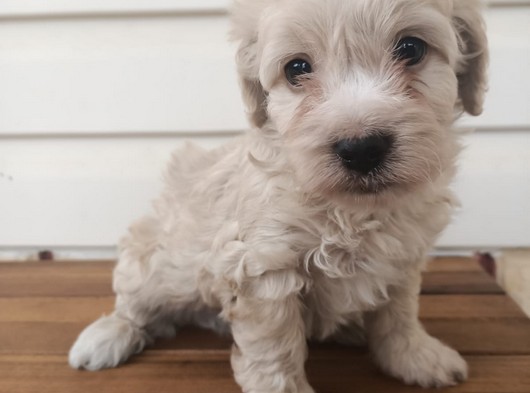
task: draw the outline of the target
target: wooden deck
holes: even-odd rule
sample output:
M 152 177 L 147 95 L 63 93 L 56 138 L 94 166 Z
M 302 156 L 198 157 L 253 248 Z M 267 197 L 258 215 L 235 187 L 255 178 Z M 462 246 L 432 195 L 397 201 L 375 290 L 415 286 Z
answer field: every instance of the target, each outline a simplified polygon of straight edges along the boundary
M 110 262 L 42 262 L 34 263 L 0 264 L 0 393 L 52 392 L 57 393 L 123 392 L 130 393 L 226 393 L 241 392 L 232 378 L 229 362 L 230 340 L 219 338 L 211 333 L 194 329 L 185 329 L 173 340 L 158 343 L 119 368 L 94 373 L 69 369 L 67 362 L 67 351 L 81 330 L 91 321 L 112 310 L 113 296 L 110 283 L 112 266 Z M 437 259 L 424 276 L 423 294 L 421 298 L 421 319 L 429 332 L 459 350 L 470 364 L 470 380 L 455 388 L 431 391 L 459 393 L 530 393 L 530 321 L 490 278 L 470 259 Z M 380 373 L 371 362 L 365 349 L 326 345 L 311 345 L 307 370 L 309 379 L 319 393 L 430 392 L 414 387 L 408 387 Z

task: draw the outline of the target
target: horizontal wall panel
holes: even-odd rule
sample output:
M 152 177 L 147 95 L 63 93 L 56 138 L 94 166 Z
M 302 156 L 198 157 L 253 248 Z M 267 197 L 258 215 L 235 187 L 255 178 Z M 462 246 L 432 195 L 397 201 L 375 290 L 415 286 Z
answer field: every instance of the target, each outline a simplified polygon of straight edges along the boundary
M 150 201 L 160 191 L 162 170 L 172 150 L 186 139 L 176 135 L 155 137 L 80 138 L 70 139 L 53 138 L 43 139 L 3 140 L 0 144 L 0 214 L 2 221 L 0 228 L 0 247 L 43 246 L 75 247 L 80 246 L 113 246 L 130 222 L 150 210 Z M 489 132 L 470 135 L 465 138 L 467 148 L 464 153 L 459 176 L 455 188 L 464 205 L 456 216 L 453 224 L 438 244 L 444 247 L 530 247 L 530 132 Z M 208 147 L 218 145 L 232 137 L 228 134 L 197 137 L 196 142 Z
M 0 23 L 0 126 L 0 134 L 51 133 L 87 133 L 165 131 L 193 131 L 243 129 L 246 123 L 235 71 L 233 50 L 227 41 L 228 22 L 225 17 L 214 16 L 192 17 L 106 19 L 15 22 Z
M 69 15 L 104 14 L 140 12 L 208 12 L 220 10 L 225 10 L 230 3 L 230 0 L 74 0 L 26 0 L 22 1 L 18 0 L 2 0 L 0 7 L 0 17 L 11 17 Z
M 228 18 L 222 15 L 194 15 L 185 16 L 104 18 L 78 19 L 74 18 L 1 21 L 0 31 L 0 134 L 20 135 L 25 134 L 69 133 L 146 132 L 207 131 L 245 129 L 246 123 L 235 72 L 234 47 L 227 42 Z M 530 7 L 498 7 L 487 12 L 491 45 L 491 82 L 484 115 L 466 122 L 480 128 L 505 128 L 518 129 L 530 126 L 530 22 Z
M 439 242 L 441 246 L 466 248 L 479 247 L 530 247 L 530 128 L 519 132 L 495 131 L 472 134 L 464 138 L 465 149 L 462 154 L 460 170 L 455 182 L 454 188 L 461 200 L 462 206 L 457 212 L 451 225 Z
M 182 145 L 187 138 L 171 137 L 44 139 L 2 140 L 0 145 L 0 215 L 2 222 L 0 229 L 0 246 L 30 246 L 35 245 L 62 246 L 100 246 L 113 245 L 124 232 L 130 221 L 149 211 L 151 200 L 158 195 L 165 165 L 176 146 Z M 212 147 L 220 144 L 228 137 L 212 135 L 195 138 L 196 142 L 206 147 Z
M 232 2 L 231 0 L 78 0 L 74 1 L 68 0 L 26 0 L 22 1 L 18 0 L 2 0 L 0 7 L 0 17 L 46 16 L 63 15 L 109 14 L 139 12 L 184 12 L 188 11 L 199 12 L 209 12 L 222 10 L 226 10 Z M 486 3 L 493 7 L 502 6 L 530 5 L 530 0 L 487 0 Z

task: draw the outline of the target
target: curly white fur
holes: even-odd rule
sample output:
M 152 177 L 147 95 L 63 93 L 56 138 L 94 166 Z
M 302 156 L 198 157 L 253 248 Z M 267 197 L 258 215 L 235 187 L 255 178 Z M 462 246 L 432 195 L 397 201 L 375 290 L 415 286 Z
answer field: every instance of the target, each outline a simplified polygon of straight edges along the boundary
M 481 113 L 487 59 L 486 40 L 477 0 L 237 0 L 233 11 L 234 37 L 240 44 L 237 58 L 243 93 L 253 128 L 246 136 L 211 152 L 190 145 L 175 153 L 167 173 L 165 190 L 155 204 L 155 214 L 136 222 L 122 241 L 120 259 L 114 273 L 114 288 L 117 294 L 116 312 L 95 322 L 82 333 L 70 352 L 70 365 L 91 370 L 116 366 L 155 337 L 175 334 L 175 327 L 191 323 L 234 334 L 232 361 L 236 379 L 245 392 L 313 392 L 305 377 L 306 339 L 357 338 L 362 325 L 376 361 L 387 372 L 407 382 L 428 386 L 448 386 L 464 380 L 468 371 L 464 360 L 454 351 L 428 335 L 417 320 L 420 273 L 427 252 L 448 221 L 455 201 L 449 188 L 459 150 L 458 137 L 451 125 L 462 110 L 475 114 Z M 330 143 L 342 138 L 356 138 L 375 128 L 391 133 L 396 142 L 390 162 L 373 176 L 351 176 L 330 149 Z M 408 69 L 394 60 L 392 50 L 398 40 L 407 35 L 419 36 L 429 44 L 428 56 L 420 66 Z M 288 84 L 282 71 L 285 64 L 298 55 L 313 63 L 316 71 L 296 89 Z

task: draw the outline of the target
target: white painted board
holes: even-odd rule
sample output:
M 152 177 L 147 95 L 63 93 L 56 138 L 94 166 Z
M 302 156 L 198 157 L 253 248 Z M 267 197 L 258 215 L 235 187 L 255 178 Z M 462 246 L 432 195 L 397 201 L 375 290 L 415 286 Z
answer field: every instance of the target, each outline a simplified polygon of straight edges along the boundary
M 0 251 L 25 247 L 112 248 L 131 220 L 148 211 L 150 201 L 159 191 L 161 171 L 171 151 L 187 138 L 208 146 L 218 145 L 247 127 L 239 94 L 233 61 L 234 49 L 227 41 L 228 19 L 219 9 L 223 9 L 222 0 L 209 0 L 204 3 L 157 1 L 130 0 L 125 7 L 117 0 L 86 2 L 5 0 L 0 5 L 0 186 Z M 504 1 L 505 5 L 488 11 L 488 20 L 492 54 L 490 91 L 483 116 L 468 122 L 480 130 L 467 138 L 470 147 L 465 151 L 455 188 L 462 199 L 463 206 L 453 224 L 439 242 L 439 246 L 463 248 L 530 247 L 530 22 L 530 7 Z M 128 14 L 120 17 L 111 16 L 117 12 Z M 155 13 L 167 10 L 165 16 Z
M 246 127 L 234 66 L 234 47 L 227 42 L 228 18 L 223 15 L 176 15 L 165 17 L 82 18 L 19 20 L 4 20 L 0 27 L 0 135 L 106 133 L 242 130 Z M 488 12 L 491 47 L 491 82 L 483 116 L 466 122 L 480 128 L 518 129 L 530 126 L 530 7 L 496 7 Z

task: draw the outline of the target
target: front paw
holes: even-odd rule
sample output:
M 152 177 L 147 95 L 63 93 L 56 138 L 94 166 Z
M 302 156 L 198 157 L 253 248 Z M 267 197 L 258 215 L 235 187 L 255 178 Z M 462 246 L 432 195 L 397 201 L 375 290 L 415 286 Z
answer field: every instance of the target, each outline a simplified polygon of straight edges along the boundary
M 403 380 L 407 384 L 416 384 L 426 388 L 434 387 L 438 388 L 457 385 L 467 379 L 467 365 L 463 358 L 454 350 L 432 337 L 422 332 L 418 337 L 406 337 L 388 339 L 383 345 L 375 349 L 375 356 L 383 370 L 391 375 Z

